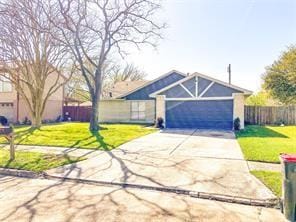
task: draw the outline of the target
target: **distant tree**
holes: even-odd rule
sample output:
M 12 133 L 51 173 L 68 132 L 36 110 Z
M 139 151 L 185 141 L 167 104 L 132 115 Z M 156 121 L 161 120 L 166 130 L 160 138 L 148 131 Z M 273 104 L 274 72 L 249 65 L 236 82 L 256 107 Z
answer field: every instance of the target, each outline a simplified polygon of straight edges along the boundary
M 141 70 L 133 64 L 128 64 L 124 67 L 116 67 L 108 74 L 110 75 L 105 78 L 112 82 L 113 85 L 118 82 L 125 81 L 133 81 L 142 80 L 145 78 L 146 74 L 145 72 Z
M 283 52 L 279 59 L 275 61 L 272 65 L 267 67 L 265 73 L 263 77 L 264 83 L 264 87 L 271 95 L 274 98 L 285 104 L 296 104 L 296 46 L 290 46 L 287 50 Z
M 268 103 L 268 96 L 266 92 L 263 92 L 261 91 L 257 93 L 252 95 L 251 96 L 247 98 L 246 103 L 247 105 L 262 106 L 266 106 Z
M 146 77 L 146 73 L 133 64 L 127 64 L 123 67 L 118 65 L 113 65 L 110 63 L 108 70 L 106 70 L 104 77 L 103 86 L 103 90 L 102 92 L 103 96 L 109 96 L 107 95 L 110 89 L 117 83 L 123 81 L 135 81 L 142 80 Z
M 80 73 L 74 72 L 71 78 L 65 86 L 65 96 L 68 98 L 76 99 L 76 100 L 84 102 L 90 100 L 90 95 L 88 89 L 88 88 L 83 77 L 83 76 L 80 75 Z
M 31 117 L 33 127 L 39 127 L 41 124 L 42 116 L 44 112 L 46 104 L 51 95 L 63 86 L 67 80 L 61 72 L 67 60 L 67 48 L 61 45 L 55 38 L 57 29 L 48 21 L 47 16 L 52 14 L 52 8 L 45 4 L 43 0 L 0 0 L 0 55 L 1 73 L 2 77 L 8 79 L 14 86 L 14 87 L 26 104 Z
M 57 1 L 52 0 L 51 7 L 56 9 L 56 13 L 54 16 L 50 15 L 48 17 L 55 26 L 59 28 L 60 32 L 60 43 L 69 48 L 79 67 L 87 85 L 92 104 L 92 111 L 89 129 L 94 132 L 99 130 L 98 122 L 99 102 L 102 90 L 104 70 L 106 64 L 112 55 L 115 57 L 124 57 L 132 46 L 139 49 L 144 45 L 149 45 L 155 47 L 158 39 L 161 38 L 161 32 L 165 25 L 158 20 L 156 14 L 161 7 L 160 0 L 62 0 L 58 0 L 58 4 L 54 3 Z M 92 66 L 91 70 L 87 67 L 86 62 Z
M 142 80 L 146 77 L 146 73 L 133 64 L 127 64 L 123 67 L 115 62 L 111 62 L 106 63 L 103 73 L 103 84 L 102 88 L 101 97 L 108 97 L 110 89 L 118 82 L 125 81 L 135 81 Z M 80 73 L 79 67 L 76 67 L 71 79 L 67 83 L 65 88 L 66 96 L 75 99 L 82 101 L 90 101 L 90 94 L 86 83 L 84 78 Z M 93 67 L 89 67 L 90 70 Z

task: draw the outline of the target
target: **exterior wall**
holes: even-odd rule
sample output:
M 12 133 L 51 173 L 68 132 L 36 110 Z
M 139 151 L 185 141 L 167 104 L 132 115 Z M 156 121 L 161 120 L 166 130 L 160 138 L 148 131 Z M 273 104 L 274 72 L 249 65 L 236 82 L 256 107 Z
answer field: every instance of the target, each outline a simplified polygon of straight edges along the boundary
M 150 94 L 167 86 L 171 84 L 184 78 L 184 76 L 174 72 L 167 76 L 163 78 L 136 91 L 122 98 L 124 98 L 128 100 L 147 100 L 151 99 L 149 96 Z
M 42 120 L 53 120 L 57 119 L 58 116 L 63 115 L 63 101 L 61 100 L 48 100 L 46 105 L 45 108 Z M 23 99 L 20 99 L 19 102 L 19 121 L 22 122 L 26 117 L 31 120 L 29 109 Z M 14 106 L 14 121 L 16 121 L 16 106 Z M 15 103 L 16 105 L 16 100 Z
M 157 95 L 156 98 L 156 118 L 160 118 L 159 117 L 163 118 L 164 122 L 164 126 L 165 126 L 165 122 L 166 118 L 165 114 L 166 112 L 165 97 L 164 95 Z
M 193 78 L 186 81 L 182 83 L 194 96 L 196 93 L 196 79 L 194 76 Z
M 15 121 L 14 120 L 14 108 L 13 104 L 12 107 L 10 103 L 10 105 L 2 103 L 1 105 L 0 103 L 0 116 L 4 116 L 11 122 Z
M 0 92 L 0 114 L 1 116 L 5 116 L 9 121 L 13 122 L 14 120 L 14 112 L 15 106 L 14 101 L 16 98 L 16 92 L 13 87 L 12 92 Z M 9 106 L 8 104 L 9 102 Z
M 191 97 L 189 93 L 184 90 L 180 85 L 177 85 L 169 89 L 164 92 L 160 93 L 168 98 L 187 98 Z
M 0 92 L 0 103 L 4 103 L 6 102 L 11 103 L 16 99 L 17 95 L 16 91 L 14 90 L 14 86 L 12 92 Z
M 145 120 L 132 120 L 131 117 L 131 102 L 137 100 L 102 100 L 101 102 L 100 100 L 99 111 L 99 122 L 114 122 L 121 123 L 119 122 L 125 123 L 123 122 L 129 123 L 136 122 L 141 123 L 139 122 L 146 123 L 154 123 L 155 119 L 155 101 L 153 100 L 146 100 L 145 102 L 146 116 Z
M 202 97 L 221 97 L 232 96 L 233 93 L 242 93 L 239 91 L 226 86 L 224 86 L 218 83 L 214 83 Z
M 8 118 L 12 122 L 17 122 L 17 93 L 14 87 L 12 87 L 12 92 L 0 92 L 0 114 Z M 55 120 L 58 116 L 63 114 L 63 108 L 64 88 L 60 87 L 57 91 L 50 96 L 47 102 L 44 113 L 42 120 Z M 19 105 L 19 121 L 23 121 L 26 116 L 31 119 L 28 108 L 24 100 L 20 96 Z M 46 94 L 54 84 L 56 80 L 58 73 L 54 73 L 47 79 L 45 87 Z M 1 103 L 13 103 L 13 106 L 7 107 L 6 106 L 2 107 Z M 59 82 L 62 83 L 63 79 Z
M 198 78 L 198 95 L 200 95 L 211 83 L 211 81 L 210 80 L 199 77 Z
M 159 93 L 159 94 L 164 95 L 168 98 L 190 98 L 194 97 L 199 96 L 206 90 L 206 92 L 200 97 L 231 97 L 233 92 L 234 93 L 240 93 L 242 92 L 215 82 L 212 84 L 212 81 L 200 77 L 196 78 L 194 75 L 192 78 L 186 81 L 176 85 L 170 88 L 165 91 Z M 207 88 L 211 83 L 211 85 L 207 90 Z M 186 89 L 183 88 L 185 87 Z
M 243 93 L 233 93 L 233 119 L 239 118 L 240 119 L 241 129 L 244 129 L 244 104 L 245 98 Z

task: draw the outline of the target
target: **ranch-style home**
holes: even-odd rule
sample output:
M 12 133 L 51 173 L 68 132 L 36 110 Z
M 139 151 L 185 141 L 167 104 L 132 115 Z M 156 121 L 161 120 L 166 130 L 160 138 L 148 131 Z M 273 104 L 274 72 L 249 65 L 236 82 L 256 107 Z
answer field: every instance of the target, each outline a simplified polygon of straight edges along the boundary
M 146 82 L 135 88 L 115 97 L 110 93 L 111 98 L 102 100 L 99 109 L 99 118 L 100 122 L 134 122 L 153 123 L 159 117 L 163 117 L 166 128 L 206 128 L 229 129 L 233 129 L 233 120 L 238 117 L 241 122 L 241 127 L 244 128 L 244 99 L 253 93 L 250 91 L 199 73 L 195 73 L 188 75 L 178 71 L 173 70 L 152 81 Z M 120 90 L 116 86 L 115 89 Z

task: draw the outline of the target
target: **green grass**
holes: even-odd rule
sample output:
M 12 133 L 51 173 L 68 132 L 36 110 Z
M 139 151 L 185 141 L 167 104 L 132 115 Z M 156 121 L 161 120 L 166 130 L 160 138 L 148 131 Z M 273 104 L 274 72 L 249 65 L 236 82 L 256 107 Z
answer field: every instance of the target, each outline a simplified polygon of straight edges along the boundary
M 76 162 L 84 159 L 82 158 L 74 158 L 66 156 L 60 156 L 52 154 L 45 154 L 34 152 L 22 152 L 20 151 L 16 152 L 15 160 L 11 161 L 9 159 L 9 151 L 7 150 L 2 150 L 4 149 L 0 150 L 0 167 L 17 169 L 28 170 L 36 172 L 40 172 L 48 169 Z
M 296 126 L 283 126 L 285 127 L 277 126 L 246 126 L 246 128 L 236 134 L 239 143 L 241 147 L 245 157 L 245 159 L 253 161 L 269 162 L 274 163 L 280 163 L 279 157 L 280 153 L 287 153 L 296 154 Z
M 282 191 L 282 177 L 281 173 L 277 172 L 269 171 L 251 171 L 251 173 L 264 183 L 276 196 L 281 197 Z
M 104 124 L 100 125 L 101 128 L 99 132 L 92 133 L 88 130 L 89 124 L 87 123 L 62 123 L 58 124 L 52 124 L 44 125 L 39 129 L 34 129 L 34 130 L 29 127 L 15 127 L 16 136 L 16 140 L 15 140 L 17 144 L 30 145 L 53 146 L 70 147 L 93 149 L 98 149 L 109 150 L 113 149 L 126 142 L 136 138 L 156 131 L 156 129 L 148 128 L 144 125 L 134 124 Z M 5 139 L 1 137 L 0 143 L 5 143 Z

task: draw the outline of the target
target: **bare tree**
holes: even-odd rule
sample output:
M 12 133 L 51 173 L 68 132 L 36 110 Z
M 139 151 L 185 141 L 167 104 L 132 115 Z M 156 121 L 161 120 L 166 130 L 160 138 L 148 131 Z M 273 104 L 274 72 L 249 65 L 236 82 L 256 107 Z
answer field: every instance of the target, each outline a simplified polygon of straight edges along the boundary
M 146 74 L 145 72 L 141 70 L 133 64 L 125 64 L 127 65 L 122 68 L 117 66 L 112 70 L 108 74 L 105 78 L 110 81 L 113 85 L 118 82 L 123 81 L 133 81 L 142 80 L 145 78 Z
M 89 101 L 90 99 L 89 91 L 84 79 L 82 75 L 81 74 L 74 71 L 74 72 L 71 78 L 67 83 L 65 86 L 65 97 L 67 98 L 71 98 L 82 102 Z
M 103 72 L 106 61 L 110 59 L 110 55 L 119 55 L 123 58 L 127 53 L 129 47 L 134 46 L 140 49 L 142 45 L 147 44 L 155 47 L 158 39 L 161 38 L 161 31 L 166 25 L 156 23 L 156 14 L 161 6 L 159 0 L 58 0 L 59 4 L 56 15 L 47 17 L 60 29 L 61 39 L 61 43 L 69 47 L 79 66 L 90 93 L 92 104 L 92 112 L 90 124 L 90 131 L 96 131 L 99 129 L 98 124 L 98 118 L 99 102 L 102 88 Z M 86 63 L 94 67 L 90 70 L 87 66 Z M 56 2 L 52 0 L 53 6 Z
M 133 64 L 127 64 L 123 67 L 119 66 L 120 65 L 115 65 L 111 66 L 108 71 L 104 73 L 103 81 L 102 94 L 102 98 L 110 96 L 108 95 L 111 89 L 112 89 L 116 83 L 124 81 L 135 81 L 142 80 L 146 77 L 146 73 Z
M 41 126 L 42 117 L 47 101 L 67 80 L 60 72 L 65 63 L 67 54 L 66 47 L 61 45 L 53 36 L 56 34 L 56 27 L 47 19 L 47 15 L 52 15 L 52 9 L 50 5 L 45 5 L 43 0 L 0 0 L 0 53 L 1 75 L 3 75 L 12 82 L 15 88 L 25 102 L 31 115 L 33 128 Z M 48 80 L 50 77 L 50 85 Z

